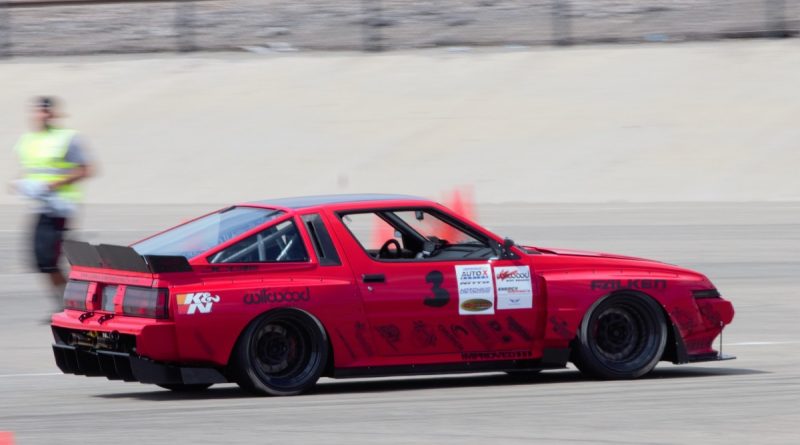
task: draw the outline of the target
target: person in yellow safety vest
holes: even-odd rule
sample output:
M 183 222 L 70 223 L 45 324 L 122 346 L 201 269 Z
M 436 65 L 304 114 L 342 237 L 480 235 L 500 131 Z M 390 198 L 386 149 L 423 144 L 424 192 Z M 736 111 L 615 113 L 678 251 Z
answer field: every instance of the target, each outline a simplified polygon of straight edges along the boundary
M 78 183 L 91 175 L 91 169 L 86 152 L 76 131 L 57 127 L 53 121 L 59 117 L 56 101 L 51 97 L 40 97 L 35 99 L 32 108 L 32 119 L 33 131 L 23 134 L 15 147 L 22 167 L 22 179 L 15 183 L 15 190 L 37 202 L 36 219 L 33 234 L 33 248 L 37 269 L 47 275 L 57 301 L 57 308 L 61 308 L 61 299 L 67 279 L 59 267 L 59 260 L 64 233 L 68 228 L 68 221 L 74 214 L 82 196 Z

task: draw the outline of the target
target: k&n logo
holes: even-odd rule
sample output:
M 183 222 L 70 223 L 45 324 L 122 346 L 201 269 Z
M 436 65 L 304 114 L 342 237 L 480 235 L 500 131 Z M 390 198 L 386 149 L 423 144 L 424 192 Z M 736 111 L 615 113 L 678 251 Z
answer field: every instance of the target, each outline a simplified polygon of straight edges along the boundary
M 220 301 L 220 297 L 217 295 L 213 296 L 208 292 L 202 292 L 198 293 L 177 294 L 178 310 L 179 314 L 186 314 L 190 315 L 195 313 L 196 311 L 200 313 L 211 313 L 213 304 Z

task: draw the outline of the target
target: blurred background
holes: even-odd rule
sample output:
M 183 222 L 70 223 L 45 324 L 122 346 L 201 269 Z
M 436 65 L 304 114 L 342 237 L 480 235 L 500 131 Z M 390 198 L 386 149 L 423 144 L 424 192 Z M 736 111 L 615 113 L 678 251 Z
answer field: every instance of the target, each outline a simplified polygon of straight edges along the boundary
M 577 373 L 546 374 L 543 385 L 514 385 L 503 377 L 460 378 L 442 390 L 440 381 L 323 384 L 320 393 L 294 400 L 253 400 L 224 385 L 199 398 L 180 398 L 150 387 L 63 376 L 55 369 L 50 350 L 51 332 L 38 321 L 47 312 L 46 287 L 30 266 L 30 210 L 22 197 L 0 192 L 0 444 L 14 430 L 21 443 L 162 442 L 172 434 L 176 443 L 264 442 L 266 436 L 282 443 L 405 443 L 481 443 L 502 436 L 501 443 L 621 443 L 796 443 L 799 409 L 797 276 L 800 269 L 800 87 L 800 0 L 307 0 L 165 1 L 0 0 L 0 181 L 14 180 L 20 167 L 12 147 L 28 126 L 31 97 L 50 94 L 61 99 L 62 125 L 79 131 L 98 174 L 84 183 L 85 201 L 71 236 L 96 243 L 125 244 L 229 203 L 285 196 L 338 193 L 404 193 L 433 198 L 524 244 L 617 252 L 659 259 L 705 272 L 737 308 L 737 318 L 725 334 L 737 362 L 667 369 L 642 382 L 581 382 Z M 87 418 L 119 418 L 87 433 Z
M 795 177 L 800 131 L 794 121 L 800 90 L 793 87 L 800 60 L 796 35 L 800 27 L 800 0 L 684 0 L 608 1 L 604 0 L 346 1 L 254 1 L 0 0 L 0 53 L 6 57 L 0 66 L 0 146 L 10 147 L 27 125 L 27 102 L 33 95 L 52 94 L 62 99 L 66 125 L 82 132 L 103 173 L 88 185 L 87 203 L 215 203 L 310 193 L 401 192 L 436 197 L 457 187 L 469 187 L 477 202 L 696 201 L 793 200 L 800 198 L 800 182 Z M 11 150 L 0 150 L 0 175 L 13 176 L 16 164 Z M 19 202 L 6 194 L 0 204 Z
M 3 54 L 65 54 L 183 50 L 228 50 L 243 47 L 282 50 L 298 49 L 377 50 L 463 45 L 507 45 L 630 42 L 654 42 L 796 36 L 798 29 L 800 6 L 796 0 L 522 0 L 440 0 L 418 1 L 388 0 L 314 0 L 302 2 L 279 0 L 206 1 L 202 0 L 2 0 L 0 8 L 5 8 L 0 39 L 4 46 Z M 43 36 L 43 29 L 60 37 L 56 44 Z
M 79 130 L 99 173 L 85 184 L 85 206 L 74 233 L 83 238 L 125 243 L 223 204 L 282 196 L 334 193 L 385 192 L 415 194 L 439 200 L 525 242 L 614 249 L 597 236 L 577 240 L 555 236 L 546 227 L 588 223 L 616 208 L 628 215 L 609 218 L 609 224 L 628 220 L 643 206 L 667 207 L 679 203 L 707 210 L 710 202 L 737 209 L 736 203 L 765 203 L 791 209 L 800 198 L 799 149 L 800 89 L 795 87 L 800 63 L 800 0 L 618 0 L 330 1 L 0 0 L 0 147 L 0 175 L 7 183 L 17 175 L 18 164 L 11 147 L 29 124 L 28 105 L 32 96 L 47 94 L 60 98 L 64 125 Z M 9 193 L 0 195 L 0 245 L 17 254 L 0 259 L 2 271 L 24 272 L 25 201 Z M 652 223 L 682 222 L 698 212 L 672 209 Z M 745 210 L 767 221 L 779 211 Z M 514 232 L 537 223 L 546 228 L 530 233 Z M 637 245 L 633 254 L 662 254 Z M 581 213 L 566 218 L 563 205 Z
M 125 243 L 223 204 L 282 196 L 334 193 L 390 192 L 422 195 L 452 205 L 459 199 L 471 215 L 527 242 L 611 249 L 602 239 L 570 240 L 541 231 L 523 235 L 502 225 L 512 219 L 520 227 L 543 223 L 546 204 L 559 216 L 558 205 L 615 207 L 639 215 L 638 205 L 681 203 L 706 209 L 705 203 L 774 203 L 791 208 L 800 199 L 799 150 L 800 89 L 795 87 L 800 63 L 800 0 L 683 0 L 609 1 L 605 0 L 257 1 L 0 0 L 0 147 L 0 177 L 10 181 L 19 170 L 12 146 L 28 125 L 29 98 L 46 93 L 62 99 L 63 125 L 80 131 L 99 174 L 85 183 L 85 206 L 76 228 L 79 237 Z M 2 271 L 24 272 L 25 239 L 20 236 L 28 218 L 21 198 L 0 193 L 2 246 L 20 254 L 0 260 Z M 588 223 L 603 212 L 585 210 L 569 218 L 569 224 Z M 673 210 L 657 221 L 690 219 L 697 212 Z M 506 217 L 502 211 L 515 205 L 527 216 Z

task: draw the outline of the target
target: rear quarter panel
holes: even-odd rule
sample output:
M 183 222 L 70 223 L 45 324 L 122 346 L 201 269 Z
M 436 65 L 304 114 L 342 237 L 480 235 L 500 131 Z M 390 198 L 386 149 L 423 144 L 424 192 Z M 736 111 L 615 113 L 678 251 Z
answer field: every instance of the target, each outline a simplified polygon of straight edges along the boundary
M 172 289 L 176 329 L 181 361 L 207 363 L 222 366 L 226 364 L 237 341 L 248 324 L 267 311 L 279 308 L 296 308 L 307 312 L 318 318 L 330 335 L 341 323 L 352 325 L 356 319 L 364 319 L 363 311 L 349 271 L 342 266 L 331 268 L 309 263 L 301 265 L 278 264 L 254 266 L 255 270 L 246 270 L 248 266 L 233 267 L 229 270 L 207 267 L 200 274 L 202 281 L 191 285 L 177 286 Z M 179 304 L 186 294 L 199 293 L 210 294 L 212 304 L 207 312 L 202 312 L 196 308 L 192 313 L 191 306 Z

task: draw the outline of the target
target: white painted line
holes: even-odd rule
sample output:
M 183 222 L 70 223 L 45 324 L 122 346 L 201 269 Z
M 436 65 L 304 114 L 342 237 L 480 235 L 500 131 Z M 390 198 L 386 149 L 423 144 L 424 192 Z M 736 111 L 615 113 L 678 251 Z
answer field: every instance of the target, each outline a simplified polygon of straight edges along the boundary
M 800 343 L 800 342 L 796 341 L 754 341 L 752 342 L 725 343 L 724 342 L 724 346 L 751 346 L 772 345 L 795 344 Z
M 0 374 L 0 378 L 23 377 L 30 377 L 49 376 L 64 375 L 63 373 L 59 372 L 55 373 L 38 373 L 16 374 Z

